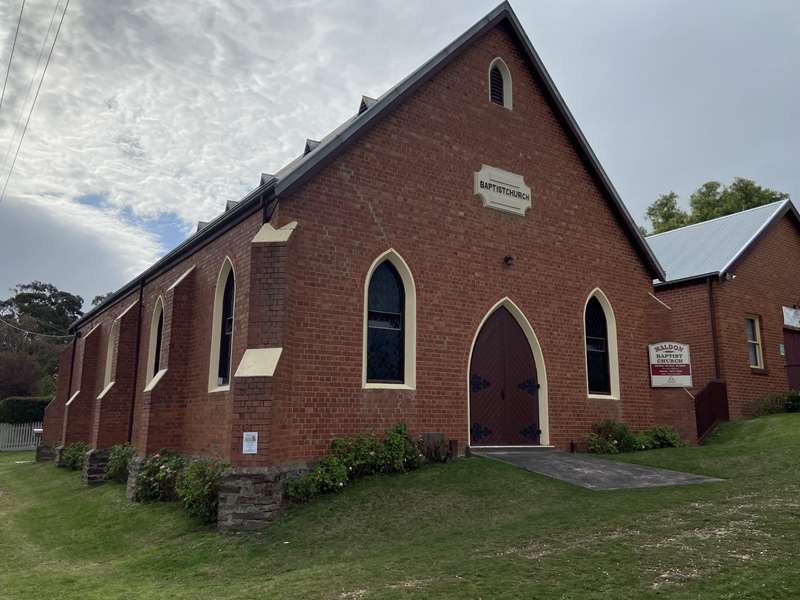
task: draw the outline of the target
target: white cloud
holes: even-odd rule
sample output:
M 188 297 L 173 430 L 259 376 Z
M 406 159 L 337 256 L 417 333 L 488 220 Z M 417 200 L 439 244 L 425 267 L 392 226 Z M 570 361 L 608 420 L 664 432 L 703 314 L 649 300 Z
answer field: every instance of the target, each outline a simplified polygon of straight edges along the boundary
M 47 281 L 62 289 L 80 294 L 87 302 L 95 295 L 116 289 L 152 264 L 164 250 L 154 235 L 127 223 L 112 211 L 78 203 L 59 196 L 40 196 L 36 195 L 23 198 L 11 197 L 0 207 L 0 221 L 3 233 L 0 237 L 0 256 L 2 260 L 0 282 L 5 288 L 35 280 Z M 1 289 L 0 297 L 6 297 L 6 289 Z

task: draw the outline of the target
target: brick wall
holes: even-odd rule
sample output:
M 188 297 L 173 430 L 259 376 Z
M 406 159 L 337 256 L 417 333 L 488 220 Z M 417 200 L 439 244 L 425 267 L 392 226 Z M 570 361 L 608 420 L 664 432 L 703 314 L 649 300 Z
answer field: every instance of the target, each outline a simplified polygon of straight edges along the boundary
M 797 276 L 800 259 L 800 231 L 788 215 L 768 231 L 753 248 L 732 270 L 737 276 L 734 280 L 720 282 L 717 294 L 719 331 L 722 367 L 727 382 L 731 418 L 744 418 L 752 415 L 752 403 L 764 393 L 788 390 L 788 382 L 783 359 L 779 353 L 779 345 L 783 343 L 783 321 L 782 306 L 792 306 L 800 303 L 800 280 Z M 750 368 L 745 332 L 745 317 L 749 314 L 760 316 L 763 352 L 766 368 L 762 371 Z
M 532 324 L 543 350 L 548 377 L 551 442 L 563 448 L 580 437 L 596 419 L 610 417 L 624 420 L 637 429 L 653 423 L 646 354 L 650 277 L 547 101 L 514 42 L 504 30 L 495 28 L 294 195 L 282 200 L 278 225 L 294 220 L 300 223 L 289 247 L 289 330 L 282 367 L 292 369 L 290 393 L 275 396 L 272 443 L 267 450 L 268 461 L 278 463 L 306 459 L 325 451 L 332 436 L 368 430 L 379 431 L 404 419 L 414 431 L 443 431 L 463 445 L 467 443 L 467 361 L 475 331 L 489 308 L 506 295 L 514 301 Z M 361 385 L 363 297 L 366 273 L 374 258 L 393 247 L 410 266 L 417 290 L 417 390 L 364 390 Z M 582 308 L 595 286 L 605 291 L 617 315 L 622 399 L 618 401 L 589 400 L 586 393 Z M 472 193 L 473 173 L 484 163 L 523 175 L 533 191 L 533 207 L 524 218 L 485 209 Z M 514 87 L 513 112 L 488 102 L 486 72 L 493 57 L 502 55 L 511 70 Z M 503 267 L 505 255 L 514 256 L 513 267 Z
M 495 303 L 508 296 L 526 316 L 540 341 L 547 372 L 551 443 L 566 448 L 600 418 L 616 418 L 638 429 L 656 423 L 647 365 L 651 278 L 603 194 L 508 32 L 500 26 L 485 35 L 295 193 L 281 199 L 274 221 L 277 227 L 295 220 L 300 224 L 287 245 L 263 250 L 251 243 L 262 222 L 258 213 L 146 283 L 141 304 L 140 341 L 135 387 L 133 440 L 140 454 L 164 444 L 187 453 L 219 456 L 245 466 L 300 463 L 325 452 L 333 436 L 383 430 L 404 420 L 414 432 L 443 431 L 463 448 L 468 442 L 467 363 L 478 326 Z M 362 342 L 365 276 L 374 259 L 392 247 L 408 262 L 417 288 L 417 381 L 415 390 L 362 390 Z M 274 378 L 233 379 L 229 392 L 207 392 L 213 301 L 219 270 L 226 255 L 233 261 L 236 283 L 232 371 L 236 369 L 246 348 L 281 346 L 285 349 Z M 608 296 L 617 319 L 621 389 L 619 401 L 587 398 L 582 311 L 588 296 L 597 286 Z M 533 207 L 524 218 L 484 208 L 472 192 L 473 174 L 483 163 L 521 174 L 533 191 Z M 151 316 L 159 295 L 172 307 L 164 322 L 167 374 L 148 396 L 145 392 Z M 501 55 L 510 69 L 514 87 L 513 111 L 488 102 L 488 63 Z M 241 431 L 263 431 L 257 456 L 241 457 Z M 192 267 L 191 293 L 169 299 L 168 288 Z M 101 336 L 107 335 L 113 310 L 104 312 L 82 328 L 83 333 L 101 321 Z M 132 381 L 136 359 L 125 363 Z M 510 268 L 502 263 L 507 254 L 515 258 Z M 76 355 L 80 368 L 93 368 Z M 541 380 L 545 365 L 538 365 Z
M 800 302 L 800 281 L 796 276 L 797 266 L 800 262 L 800 236 L 796 224 L 787 215 L 766 233 L 732 270 L 736 277 L 732 280 L 712 278 L 713 296 L 716 318 L 721 380 L 726 381 L 731 419 L 752 417 L 753 402 L 763 394 L 789 389 L 783 358 L 779 353 L 779 345 L 783 343 L 783 306 L 791 306 Z M 714 378 L 713 348 L 707 279 L 655 290 L 658 297 L 672 308 L 667 314 L 672 339 L 691 345 L 694 389 L 695 394 Z M 766 370 L 750 369 L 745 330 L 745 317 L 751 314 L 761 317 L 761 331 Z

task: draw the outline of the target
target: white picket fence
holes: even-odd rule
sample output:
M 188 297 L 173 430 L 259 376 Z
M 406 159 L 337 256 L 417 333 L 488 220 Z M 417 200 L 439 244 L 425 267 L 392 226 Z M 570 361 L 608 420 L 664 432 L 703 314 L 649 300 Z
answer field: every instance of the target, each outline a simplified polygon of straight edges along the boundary
M 31 450 L 36 448 L 37 442 L 37 436 L 34 435 L 34 429 L 42 427 L 42 423 L 24 423 L 18 424 L 0 423 L 0 451 L 23 450 Z

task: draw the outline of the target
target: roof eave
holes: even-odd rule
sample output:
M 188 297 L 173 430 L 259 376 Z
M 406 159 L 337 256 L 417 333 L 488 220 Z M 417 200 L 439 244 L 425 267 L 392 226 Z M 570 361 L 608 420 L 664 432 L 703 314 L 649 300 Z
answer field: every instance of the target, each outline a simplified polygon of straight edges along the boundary
M 718 271 L 711 271 L 703 274 L 691 275 L 672 280 L 667 279 L 653 284 L 655 289 L 660 289 L 683 284 L 706 280 L 709 278 L 718 278 L 722 276 L 722 272 Z

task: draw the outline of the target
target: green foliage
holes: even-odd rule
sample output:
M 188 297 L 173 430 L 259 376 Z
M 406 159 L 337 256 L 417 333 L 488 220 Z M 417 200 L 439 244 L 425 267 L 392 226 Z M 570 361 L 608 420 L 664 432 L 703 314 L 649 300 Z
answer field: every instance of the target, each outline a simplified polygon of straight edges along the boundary
M 189 514 L 204 523 L 209 524 L 217 521 L 218 495 L 218 488 L 221 477 L 229 465 L 223 461 L 203 459 L 190 462 L 179 474 L 176 483 L 176 490 L 177 496 Z
M 384 446 L 373 434 L 366 435 L 360 434 L 354 438 L 335 438 L 331 444 L 331 454 L 347 465 L 350 478 L 356 478 L 373 474 L 384 470 Z
M 0 423 L 37 423 L 42 421 L 44 417 L 44 412 L 46 407 L 53 398 L 47 397 L 8 397 L 0 401 Z
M 87 443 L 81 442 L 75 442 L 65 447 L 62 452 L 62 462 L 65 467 L 74 470 L 82 470 L 85 460 L 85 455 L 90 449 Z
M 326 455 L 321 460 L 309 475 L 314 483 L 314 488 L 317 493 L 331 492 L 340 490 L 348 482 L 348 466 L 336 457 L 332 455 Z
M 6 300 L 0 302 L 0 314 L 17 318 L 26 316 L 40 325 L 33 330 L 43 333 L 58 335 L 66 333 L 72 323 L 83 314 L 81 309 L 83 301 L 81 297 L 60 290 L 51 284 L 37 281 L 26 284 L 19 284 L 12 289 L 13 295 Z
M 53 377 L 57 369 L 59 354 L 69 338 L 49 337 L 31 335 L 3 325 L 0 329 L 0 397 L 47 395 L 54 391 Z M 71 323 L 81 316 L 82 299 L 78 296 L 60 290 L 53 285 L 37 281 L 26 284 L 20 284 L 13 288 L 10 298 L 0 301 L 0 319 L 17 328 L 50 336 L 66 336 Z
M 139 502 L 172 501 L 176 500 L 176 482 L 178 475 L 185 465 L 185 459 L 180 455 L 168 450 L 162 450 L 158 453 L 145 458 L 136 476 L 134 496 L 134 500 Z
M 800 412 L 800 392 L 792 391 L 766 394 L 757 399 L 754 409 L 754 413 L 758 416 L 781 413 Z
M 106 475 L 109 480 L 125 483 L 128 478 L 128 470 L 130 462 L 135 455 L 135 449 L 130 443 L 114 445 L 110 450 L 107 464 L 105 470 Z
M 25 351 L 9 351 L 0 353 L 0 398 L 13 397 L 24 397 L 37 396 L 40 392 L 44 378 L 43 371 L 35 356 Z
M 584 439 L 589 453 L 604 454 L 616 454 L 620 452 L 611 439 L 603 437 L 596 433 L 592 432 L 585 435 Z
M 593 424 L 591 428 L 591 434 L 594 434 L 598 438 L 607 442 L 606 447 L 610 450 L 604 453 L 609 453 L 613 454 L 623 452 L 629 452 L 635 450 L 638 445 L 636 438 L 626 425 L 612 420 L 605 420 Z M 588 435 L 586 440 L 588 445 L 589 440 Z M 601 442 L 594 442 L 598 444 Z
M 701 222 L 789 198 L 788 194 L 759 186 L 754 181 L 737 177 L 729 186 L 722 186 L 719 182 L 713 181 L 706 182 L 695 192 L 690 196 L 690 204 L 692 208 L 692 222 Z
M 286 496 L 294 502 L 307 502 L 318 494 L 340 490 L 353 480 L 376 473 L 392 473 L 405 472 L 419 467 L 423 459 L 420 442 L 409 435 L 406 424 L 401 424 L 385 432 L 383 443 L 374 436 L 361 434 L 354 438 L 336 438 L 331 444 L 331 453 L 327 455 L 306 475 L 290 478 L 286 485 Z
M 384 472 L 404 472 L 418 468 L 421 464 L 423 457 L 419 441 L 413 438 L 409 435 L 405 424 L 400 424 L 385 433 L 383 444 L 384 448 Z
M 93 298 L 91 302 L 92 308 L 94 308 L 98 306 L 111 296 L 113 295 L 114 291 L 110 291 L 104 294 L 97 295 Z
M 660 233 L 685 226 L 690 223 L 690 216 L 678 207 L 678 195 L 674 192 L 662 195 L 646 209 L 646 216 L 653 226 L 653 233 Z
M 678 195 L 673 192 L 662 195 L 646 209 L 646 214 L 653 226 L 653 233 L 660 233 L 694 223 L 698 223 L 789 198 L 788 194 L 760 186 L 751 180 L 737 177 L 731 184 L 724 186 L 718 181 L 709 181 L 700 186 L 690 197 L 691 212 L 687 213 L 678 207 Z
M 639 447 L 636 449 L 647 450 L 654 449 L 682 447 L 688 445 L 685 441 L 680 439 L 680 435 L 670 427 L 666 426 L 655 426 L 635 434 Z
M 602 454 L 615 454 L 643 450 L 679 447 L 687 445 L 672 428 L 665 426 L 656 426 L 635 434 L 631 432 L 626 425 L 610 420 L 605 420 L 592 425 L 591 433 L 584 436 L 588 452 Z

